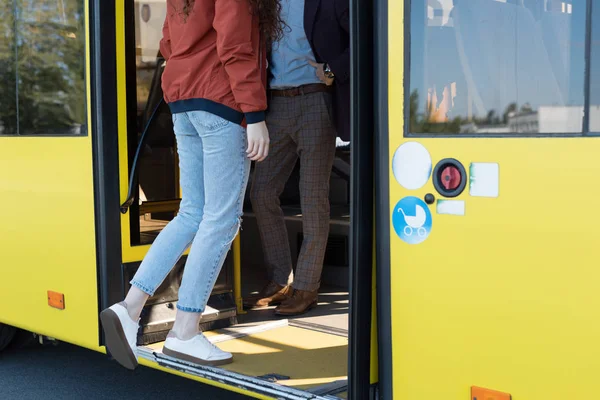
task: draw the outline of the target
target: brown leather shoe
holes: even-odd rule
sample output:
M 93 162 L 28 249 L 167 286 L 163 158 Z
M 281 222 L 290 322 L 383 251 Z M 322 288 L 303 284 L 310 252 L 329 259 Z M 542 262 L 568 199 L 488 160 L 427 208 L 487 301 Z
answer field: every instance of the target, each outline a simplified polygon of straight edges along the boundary
M 318 302 L 318 291 L 310 291 L 294 290 L 294 291 L 291 297 L 285 301 L 275 309 L 275 314 L 280 315 L 289 316 L 302 314 L 316 307 Z
M 258 307 L 265 307 L 271 305 L 275 305 L 279 304 L 288 298 L 292 290 L 290 286 L 283 286 L 271 281 L 257 294 L 249 296 L 243 301 L 244 306 L 249 308 Z

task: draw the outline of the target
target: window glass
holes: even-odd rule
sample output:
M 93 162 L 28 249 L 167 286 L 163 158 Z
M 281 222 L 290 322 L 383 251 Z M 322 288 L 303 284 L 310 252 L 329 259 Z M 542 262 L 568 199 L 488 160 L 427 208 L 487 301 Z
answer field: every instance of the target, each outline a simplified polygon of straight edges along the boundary
M 15 70 L 16 66 L 16 40 L 14 32 L 15 25 L 14 12 L 14 5 L 12 1 L 4 1 L 0 3 L 0 45 L 0 135 L 15 134 L 17 130 L 16 89 L 16 74 Z
M 596 133 L 600 133 L 600 4 L 593 2 L 592 10 L 592 31 L 591 54 L 590 61 L 591 63 L 590 74 L 590 131 Z
M 582 133 L 583 124 L 585 56 L 586 0 L 420 0 L 411 2 L 411 31 L 409 119 L 409 133 L 452 134 L 489 134 Z
M 1 135 L 81 135 L 86 133 L 85 49 L 84 4 L 83 0 L 13 0 L 3 2 L 2 11 L 2 33 L 10 38 L 0 49 L 0 61 L 4 64 L 2 74 L 2 84 Z

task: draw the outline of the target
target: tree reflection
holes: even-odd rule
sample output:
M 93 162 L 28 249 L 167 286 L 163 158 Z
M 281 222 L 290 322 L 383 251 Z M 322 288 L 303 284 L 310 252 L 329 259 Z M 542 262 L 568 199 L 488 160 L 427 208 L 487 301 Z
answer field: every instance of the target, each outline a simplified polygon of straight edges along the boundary
M 422 112 L 419 105 L 420 99 L 418 90 L 414 89 L 411 93 L 409 100 L 409 132 L 414 133 L 451 134 L 483 132 L 495 129 L 500 133 L 500 129 L 506 129 L 506 133 L 510 128 L 508 123 L 525 115 L 535 113 L 529 104 L 524 104 L 519 111 L 517 103 L 510 103 L 500 115 L 495 109 L 488 111 L 487 115 L 482 117 L 473 116 L 472 118 L 457 116 L 450 120 L 445 113 L 448 110 L 442 105 L 437 105 L 436 101 L 431 101 L 432 97 L 429 95 Z M 518 127 L 513 131 L 519 131 Z
M 439 113 L 434 102 L 430 101 L 425 102 L 424 112 L 420 112 L 419 107 L 419 94 L 417 90 L 413 90 L 410 96 L 409 115 L 409 131 L 412 132 L 439 133 L 459 133 L 462 125 L 462 118 L 458 117 L 454 118 L 451 122 L 446 119 L 440 120 L 439 116 L 435 116 Z
M 0 72 L 2 93 L 0 107 L 0 134 L 9 135 L 57 135 L 85 133 L 86 110 L 85 83 L 85 50 L 84 5 L 83 0 L 16 0 L 8 1 L 4 0 L 0 8 L 0 29 L 6 38 L 0 47 L 0 62 L 3 68 Z

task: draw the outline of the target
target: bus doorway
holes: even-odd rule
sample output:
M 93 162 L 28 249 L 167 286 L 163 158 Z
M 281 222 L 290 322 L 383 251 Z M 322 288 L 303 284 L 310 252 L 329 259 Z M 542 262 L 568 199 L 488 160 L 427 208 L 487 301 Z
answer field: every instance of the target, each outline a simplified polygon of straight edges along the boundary
M 334 396 L 344 398 L 348 389 L 348 382 L 351 224 L 351 158 L 350 143 L 338 140 L 335 160 L 330 179 L 331 220 L 318 307 L 297 317 L 275 317 L 273 308 L 245 310 L 240 306 L 239 297 L 254 293 L 267 282 L 256 219 L 247 194 L 241 231 L 226 260 L 202 320 L 202 328 L 208 337 L 222 349 L 233 353 L 236 361 L 224 367 L 219 377 L 260 387 L 264 394 L 276 393 L 284 398 L 321 398 L 313 396 Z M 119 120 L 119 166 L 122 213 L 121 221 L 123 276 L 121 283 L 123 292 L 129 289 L 129 281 L 157 235 L 177 213 L 180 199 L 177 152 L 170 111 L 162 101 L 161 76 L 165 63 L 158 50 L 166 9 L 166 0 L 117 1 L 117 42 L 122 41 L 122 46 L 117 46 L 117 76 Z M 181 363 L 162 354 L 162 343 L 174 321 L 178 290 L 186 254 L 148 303 L 142 315 L 142 333 L 139 341 L 141 357 L 150 363 L 182 370 L 192 374 L 207 374 L 206 370 Z M 292 255 L 295 263 L 303 240 L 297 165 L 281 197 Z M 370 299 L 371 289 L 370 279 L 365 287 Z M 371 351 L 369 343 L 364 351 Z

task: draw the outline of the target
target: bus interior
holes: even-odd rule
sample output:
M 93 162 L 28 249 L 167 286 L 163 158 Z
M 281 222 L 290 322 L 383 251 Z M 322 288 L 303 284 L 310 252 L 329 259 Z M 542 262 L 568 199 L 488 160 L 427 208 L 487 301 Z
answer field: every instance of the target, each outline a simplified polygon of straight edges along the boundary
M 276 317 L 272 308 L 242 310 L 234 293 L 234 265 L 241 261 L 241 288 L 243 296 L 257 292 L 267 283 L 268 275 L 264 266 L 259 233 L 248 195 L 252 182 L 251 174 L 245 201 L 241 231 L 224 264 L 202 319 L 201 327 L 208 337 L 221 348 L 234 354 L 234 362 L 224 367 L 226 371 L 315 394 L 345 398 L 347 390 L 348 362 L 349 261 L 350 225 L 350 144 L 338 138 L 336 155 L 330 182 L 331 221 L 317 308 L 296 317 Z M 159 46 L 166 9 L 166 0 L 125 1 L 124 20 L 125 58 L 124 65 L 127 130 L 119 132 L 120 140 L 126 135 L 129 183 L 128 219 L 130 248 L 150 246 L 161 230 L 177 213 L 180 199 L 177 152 L 170 111 L 162 100 L 161 75 L 166 61 L 160 56 Z M 165 366 L 176 367 L 161 352 L 162 344 L 174 320 L 177 294 L 185 262 L 185 255 L 147 304 L 142 315 L 142 326 L 139 338 L 141 356 Z M 295 264 L 302 243 L 302 216 L 299 193 L 299 163 L 288 182 L 281 198 L 292 256 Z M 128 285 L 142 258 L 133 262 L 124 262 L 125 275 L 123 282 Z

